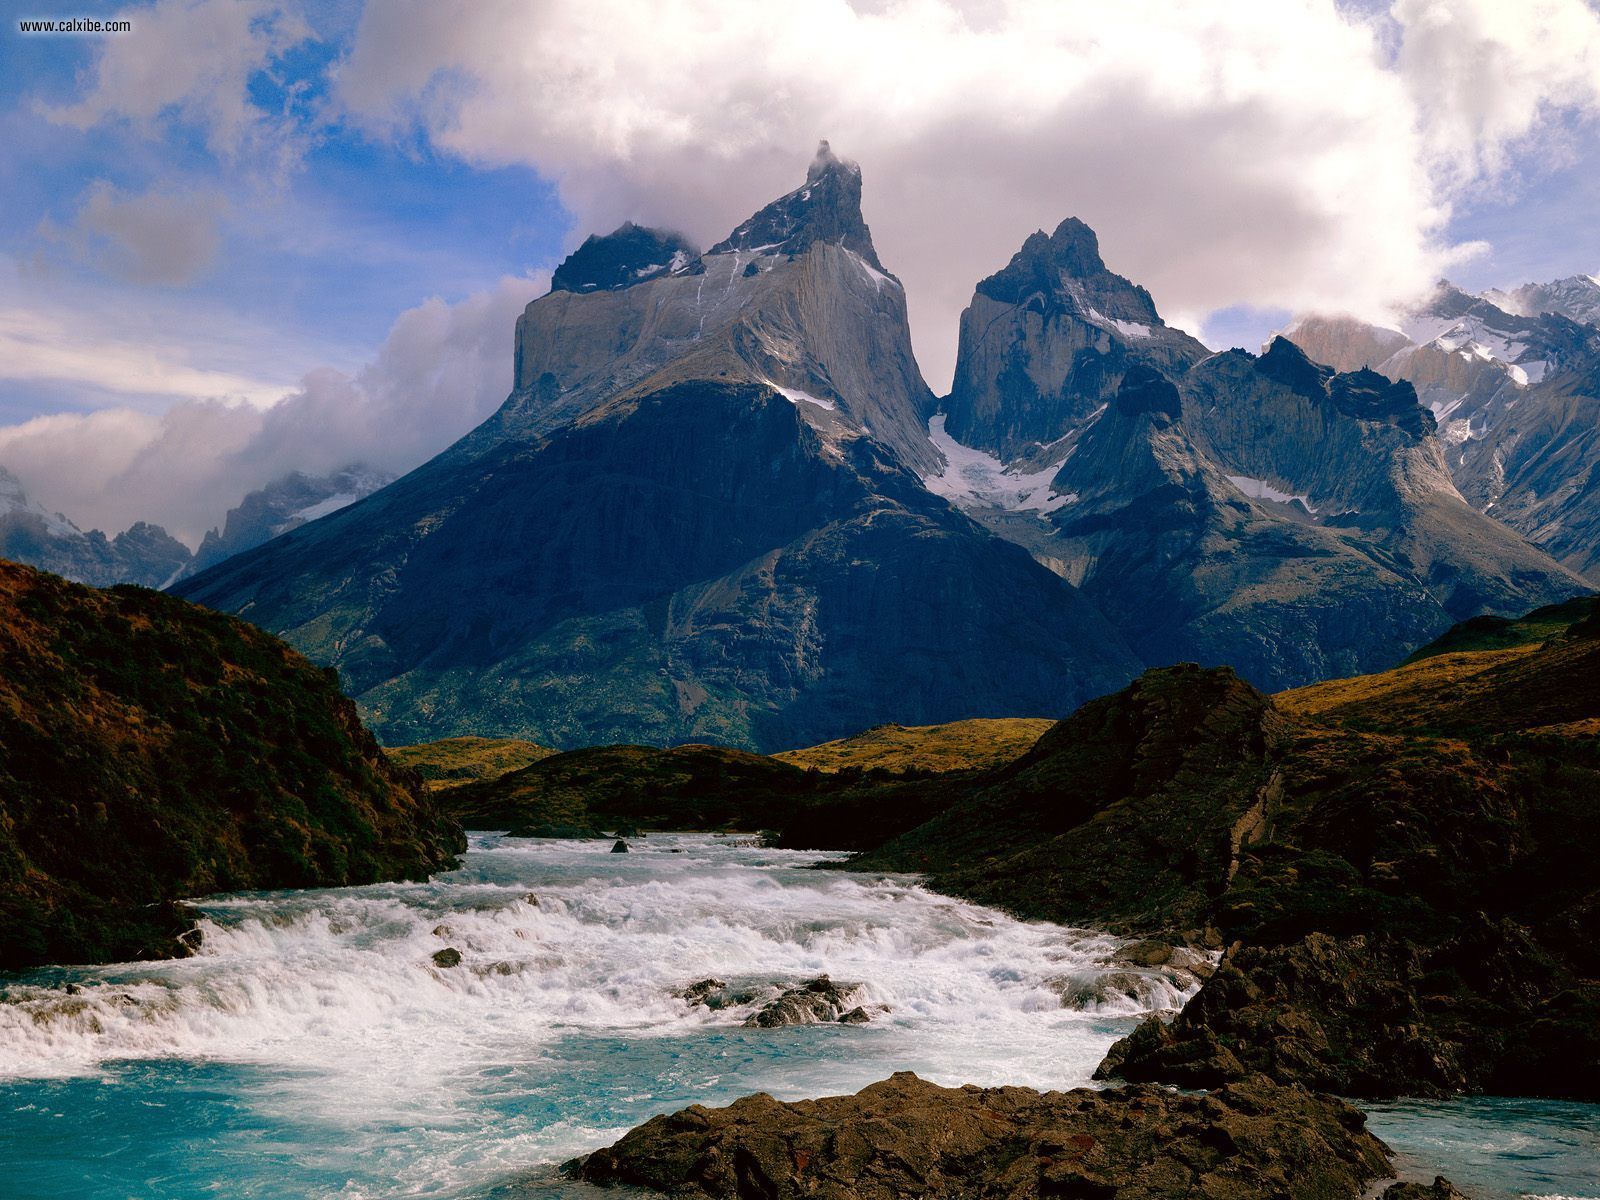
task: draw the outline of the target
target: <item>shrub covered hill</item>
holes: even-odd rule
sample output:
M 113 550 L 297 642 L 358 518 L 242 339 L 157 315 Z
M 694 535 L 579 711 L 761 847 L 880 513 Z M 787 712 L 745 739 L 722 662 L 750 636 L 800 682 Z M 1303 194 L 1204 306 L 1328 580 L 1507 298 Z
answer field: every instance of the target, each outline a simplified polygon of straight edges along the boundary
M 0 560 L 0 968 L 166 955 L 182 950 L 173 938 L 189 924 L 177 899 L 224 890 L 348 884 L 420 876 L 449 865 L 464 845 L 459 828 L 429 797 L 419 777 L 385 759 L 330 672 L 317 668 L 275 638 L 243 622 L 140 588 L 94 589 Z
M 1428 655 L 1395 670 L 1266 697 L 1226 670 L 1183 666 L 1149 672 L 1123 691 L 1086 704 L 1011 766 L 972 778 L 944 796 L 942 812 L 857 859 L 856 867 L 926 870 L 937 888 L 1034 917 L 1225 949 L 1219 968 L 1170 1026 L 1153 1019 L 1112 1050 L 1101 1073 L 1133 1080 L 1211 1087 L 1255 1073 L 1349 1095 L 1442 1094 L 1466 1089 L 1600 1099 L 1600 683 L 1600 607 L 1588 599 L 1569 608 L 1565 625 L 1527 619 L 1522 640 L 1500 628 L 1490 650 L 1453 650 L 1467 635 L 1446 636 Z M 834 798 L 806 813 L 800 843 L 847 822 L 857 797 Z

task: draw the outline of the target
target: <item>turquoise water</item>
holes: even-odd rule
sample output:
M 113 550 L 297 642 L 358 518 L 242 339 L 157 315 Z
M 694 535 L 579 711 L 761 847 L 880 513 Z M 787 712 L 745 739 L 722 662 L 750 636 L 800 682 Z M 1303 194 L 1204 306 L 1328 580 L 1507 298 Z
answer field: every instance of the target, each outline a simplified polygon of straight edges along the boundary
M 1089 1011 L 1061 1007 L 1061 991 L 1099 975 L 1113 938 L 1034 924 L 926 892 L 909 879 L 877 879 L 807 869 L 828 855 L 786 853 L 704 836 L 651 836 L 621 856 L 604 844 L 475 837 L 462 869 L 428 883 L 210 899 L 203 953 L 179 962 L 36 973 L 5 985 L 0 1002 L 0 1197 L 34 1200 L 463 1197 L 561 1194 L 552 1165 L 609 1142 L 648 1116 L 695 1102 L 719 1104 L 758 1089 L 786 1098 L 849 1092 L 903 1068 L 943 1083 L 1083 1085 L 1109 1044 L 1149 1011 L 1181 1004 L 1184 996 L 1152 972 L 1135 998 L 1119 996 Z M 1594 1109 L 1475 1101 L 1476 1107 L 1390 1108 L 1375 1120 L 1386 1139 L 1454 1176 L 1457 1162 L 1474 1170 L 1482 1195 L 1600 1195 L 1574 1181 L 1600 1178 Z M 714 1012 L 686 1004 L 673 991 L 708 975 L 765 993 L 822 973 L 863 985 L 860 999 L 877 1013 L 870 1025 L 743 1029 L 750 1007 Z M 447 945 L 462 952 L 460 967 L 439 969 L 430 956 Z

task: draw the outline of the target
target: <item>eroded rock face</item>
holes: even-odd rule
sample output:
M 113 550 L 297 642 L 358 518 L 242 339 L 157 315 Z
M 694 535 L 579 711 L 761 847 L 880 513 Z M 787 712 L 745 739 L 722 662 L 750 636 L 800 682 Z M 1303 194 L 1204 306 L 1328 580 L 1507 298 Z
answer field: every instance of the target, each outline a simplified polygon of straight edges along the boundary
M 1044 1093 L 1025 1088 L 944 1088 L 901 1072 L 854 1095 L 783 1104 L 762 1093 L 717 1110 L 696 1106 L 647 1122 L 614 1145 L 564 1167 L 569 1176 L 594 1184 L 638 1186 L 680 1197 L 859 1200 L 899 1200 L 920 1197 L 1028 1198 L 1054 1195 L 1110 1200 L 1165 1200 L 1174 1196 L 1283 1197 L 1289 1200 L 1356 1200 L 1370 1181 L 1390 1175 L 1385 1147 L 1364 1129 L 1364 1116 L 1341 1101 L 1253 1078 L 1207 1096 L 1181 1095 L 1150 1086 Z
M 1210 353 L 1196 339 L 1163 323 L 1147 290 L 1106 269 L 1094 231 L 1078 219 L 1068 218 L 1050 236 L 1041 231 L 1031 235 L 1005 268 L 979 283 L 961 321 L 959 358 L 951 396 L 945 402 L 948 432 L 962 444 L 987 449 L 1008 460 L 1034 446 L 1061 438 L 1113 395 L 1130 367 L 1145 364 L 1175 375 Z
M 1447 467 L 1470 506 L 1503 522 L 1565 565 L 1593 580 L 1600 572 L 1600 492 L 1592 484 L 1600 457 L 1600 327 L 1600 284 L 1584 275 L 1477 297 L 1446 283 L 1403 321 L 1403 332 L 1371 326 L 1348 318 L 1307 317 L 1285 333 L 1316 360 L 1347 370 L 1367 366 L 1393 379 L 1409 381 L 1438 422 Z

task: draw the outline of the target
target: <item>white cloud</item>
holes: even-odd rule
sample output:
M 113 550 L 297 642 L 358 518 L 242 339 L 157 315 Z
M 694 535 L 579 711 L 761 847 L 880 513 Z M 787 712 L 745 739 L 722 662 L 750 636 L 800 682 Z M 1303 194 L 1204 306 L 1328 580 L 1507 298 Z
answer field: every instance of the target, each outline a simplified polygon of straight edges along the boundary
M 162 118 L 175 118 L 204 130 L 209 148 L 230 161 L 282 167 L 298 154 L 296 121 L 264 110 L 250 95 L 250 80 L 286 52 L 314 36 L 295 4 L 279 0 L 158 0 L 153 4 L 125 9 L 117 15 L 132 21 L 132 31 L 104 41 L 85 94 L 75 104 L 39 107 L 51 121 L 85 130 L 106 120 L 124 120 L 152 132 Z
M 510 392 L 514 320 L 528 301 L 548 287 L 548 278 L 510 278 L 453 306 L 435 298 L 400 315 L 373 361 L 352 376 L 326 367 L 309 373 L 298 388 L 267 406 L 208 398 L 182 399 L 158 415 L 121 405 L 85 414 L 55 414 L 0 429 L 0 464 L 18 474 L 30 495 L 51 510 L 64 512 L 81 526 L 118 531 L 138 519 L 154 521 L 192 545 L 248 492 L 292 470 L 328 471 L 358 460 L 397 473 L 418 465 L 487 417 Z M 51 365 L 62 379 L 99 370 L 107 386 L 129 367 L 129 347 L 97 366 L 106 344 L 88 337 L 81 354 Z M 41 338 L 47 329 L 0 310 L 0 365 L 9 361 L 7 335 L 37 353 L 39 340 L 70 343 L 71 337 Z M 205 396 L 205 386 L 228 380 L 174 375 L 148 379 L 175 394 Z M 217 386 L 210 395 L 235 389 Z
M 41 236 L 66 244 L 81 258 L 93 262 L 109 274 L 137 283 L 175 286 L 191 282 L 213 263 L 222 242 L 218 222 L 227 206 L 223 196 L 213 191 L 188 192 L 170 188 L 152 188 L 139 195 L 128 195 L 102 179 L 92 184 L 71 224 L 63 229 L 47 219 L 40 224 Z
M 1582 0 L 1445 0 L 1397 0 L 1391 14 L 1402 30 L 1397 65 L 1417 108 L 1430 162 L 1447 186 L 1462 186 L 1497 175 L 1506 168 L 1508 147 L 1535 131 L 1542 118 L 1559 109 L 1591 110 L 1600 105 L 1600 12 Z
M 1092 0 L 888 0 L 868 5 L 832 0 L 783 7 L 725 0 L 634 5 L 623 0 L 553 0 L 532 9 L 516 0 L 482 0 L 473 4 L 369 4 L 337 82 L 343 104 L 373 129 L 401 130 L 419 122 L 437 146 L 479 165 L 530 164 L 554 178 L 585 231 L 607 229 L 625 217 L 676 226 L 709 241 L 794 182 L 819 136 L 864 164 L 867 216 L 884 260 L 907 281 L 919 353 L 936 387 L 949 377 L 957 315 L 977 279 L 1002 265 L 1027 233 L 1075 213 L 1097 228 L 1112 267 L 1148 285 L 1165 309 L 1200 314 L 1233 305 L 1373 311 L 1430 283 L 1452 258 L 1441 237 L 1450 195 L 1439 188 L 1437 160 L 1460 122 L 1480 145 L 1466 171 L 1494 165 L 1494 145 L 1527 132 L 1544 106 L 1588 102 L 1571 63 L 1541 77 L 1536 33 L 1583 28 L 1581 0 L 1542 4 L 1533 34 L 1515 29 L 1522 7 L 1477 0 L 1442 6 L 1474 16 L 1475 43 L 1440 36 L 1432 5 L 1402 0 L 1398 16 L 1408 39 L 1397 64 L 1376 25 L 1341 12 L 1331 0 L 1128 1 L 1112 7 Z M 1452 86 L 1419 83 L 1432 61 L 1472 62 L 1490 52 L 1491 63 Z M 1506 92 L 1493 106 L 1480 101 L 1485 77 Z
M 188 348 L 180 343 L 144 337 L 132 330 L 109 332 L 115 327 L 104 321 L 84 320 L 83 314 L 15 303 L 0 305 L 0 380 L 61 383 L 124 396 L 157 397 L 163 402 L 186 398 L 228 398 L 265 406 L 274 403 L 284 395 L 285 384 L 222 369 L 196 366 L 188 361 Z

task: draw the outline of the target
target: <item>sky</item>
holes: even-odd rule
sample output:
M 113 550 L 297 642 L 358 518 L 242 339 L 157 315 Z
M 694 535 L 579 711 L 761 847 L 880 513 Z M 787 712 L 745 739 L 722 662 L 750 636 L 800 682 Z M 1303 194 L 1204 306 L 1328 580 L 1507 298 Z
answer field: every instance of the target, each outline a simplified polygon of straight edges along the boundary
M 326 472 L 356 461 L 397 473 L 419 464 L 491 413 L 510 388 L 514 319 L 576 242 L 628 219 L 679 230 L 706 246 L 800 179 L 820 138 L 863 165 L 865 210 L 881 259 L 905 281 L 918 359 L 935 391 L 949 386 L 959 316 L 977 280 L 1001 267 L 1028 234 L 1075 214 L 1097 229 L 1108 265 L 1149 288 L 1164 316 L 1216 346 L 1254 348 L 1298 311 L 1346 312 L 1383 320 L 1445 276 L 1472 290 L 1600 271 L 1600 12 L 1596 0 L 1196 0 L 802 0 L 779 5 L 740 0 L 330 0 L 159 0 L 134 5 L 75 2 L 77 16 L 129 21 L 127 33 L 21 33 L 20 19 L 61 17 L 60 4 L 7 0 L 0 59 L 0 457 L 36 499 L 88 529 L 154 520 L 192 544 L 249 490 L 292 470 Z

